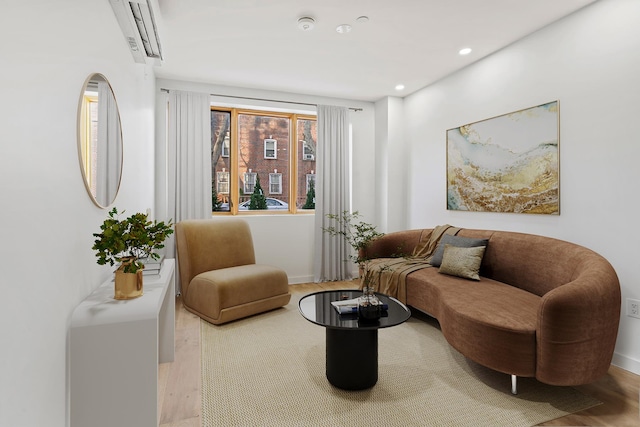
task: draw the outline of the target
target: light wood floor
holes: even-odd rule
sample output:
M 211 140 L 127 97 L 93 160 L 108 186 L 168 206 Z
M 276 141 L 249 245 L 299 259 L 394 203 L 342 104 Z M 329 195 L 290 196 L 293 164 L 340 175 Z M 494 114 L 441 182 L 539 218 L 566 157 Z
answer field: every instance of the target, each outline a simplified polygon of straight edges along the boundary
M 159 364 L 159 389 L 160 427 L 201 427 L 201 402 L 200 319 L 186 310 L 182 305 L 181 298 L 176 299 L 176 347 L 175 362 Z M 640 426 L 639 399 L 640 376 L 631 373 L 612 365 L 607 375 L 592 384 L 576 387 L 584 393 L 600 400 L 603 404 L 590 409 L 542 424 L 546 426 L 600 426 L 633 427 Z M 331 283 L 291 285 L 291 292 L 305 294 L 327 289 L 339 289 L 356 288 L 355 282 L 329 282 Z

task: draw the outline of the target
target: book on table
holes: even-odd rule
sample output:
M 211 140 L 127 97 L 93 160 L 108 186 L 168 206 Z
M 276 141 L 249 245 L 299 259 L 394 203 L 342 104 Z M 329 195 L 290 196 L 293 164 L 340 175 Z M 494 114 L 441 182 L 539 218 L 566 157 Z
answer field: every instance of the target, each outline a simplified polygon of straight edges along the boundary
M 143 258 L 139 258 L 138 261 L 144 265 L 143 273 L 142 273 L 144 277 L 151 278 L 160 278 L 160 272 L 164 258 L 164 254 L 159 254 L 159 258 L 155 259 L 151 257 Z M 117 264 L 116 269 L 120 267 L 120 264 Z
M 159 254 L 158 253 L 159 257 L 158 259 L 154 259 L 153 257 L 141 258 L 138 260 L 145 266 L 145 270 L 160 270 L 162 263 L 164 259 L 164 255 L 163 254 Z
M 331 303 L 334 308 L 341 314 L 350 314 L 358 312 L 359 297 L 357 298 L 349 299 L 345 300 L 333 301 Z M 377 303 L 382 306 L 382 310 L 388 310 L 388 305 L 381 302 L 380 300 L 376 299 Z

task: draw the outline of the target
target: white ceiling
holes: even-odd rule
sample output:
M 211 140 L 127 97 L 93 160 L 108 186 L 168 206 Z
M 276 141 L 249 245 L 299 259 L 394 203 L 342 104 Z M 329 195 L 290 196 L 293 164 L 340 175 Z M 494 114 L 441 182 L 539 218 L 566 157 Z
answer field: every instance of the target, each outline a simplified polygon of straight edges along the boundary
M 284 0 L 158 0 L 161 17 L 160 35 L 165 57 L 164 65 L 156 69 L 157 76 L 163 78 L 370 101 L 375 101 L 386 96 L 405 96 L 430 84 L 595 1 L 593 0 Z M 297 20 L 305 15 L 315 18 L 315 28 L 307 33 L 297 28 Z M 352 32 L 340 35 L 335 29 L 339 24 L 351 24 Z M 474 49 L 468 57 L 457 54 L 464 46 Z M 370 17 L 368 22 L 360 23 L 355 20 L 362 15 Z M 402 92 L 393 88 L 400 83 L 406 86 Z

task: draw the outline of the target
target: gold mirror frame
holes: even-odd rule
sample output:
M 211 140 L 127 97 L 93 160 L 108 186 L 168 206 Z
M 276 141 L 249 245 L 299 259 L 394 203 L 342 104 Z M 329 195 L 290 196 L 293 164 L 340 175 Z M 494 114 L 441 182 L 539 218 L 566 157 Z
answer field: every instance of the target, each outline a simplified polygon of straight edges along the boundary
M 106 208 L 114 202 L 119 190 L 122 172 L 123 151 L 121 123 L 117 103 L 111 85 L 104 75 L 95 73 L 88 76 L 83 85 L 80 97 L 78 111 L 78 154 L 85 187 L 93 203 L 100 208 Z

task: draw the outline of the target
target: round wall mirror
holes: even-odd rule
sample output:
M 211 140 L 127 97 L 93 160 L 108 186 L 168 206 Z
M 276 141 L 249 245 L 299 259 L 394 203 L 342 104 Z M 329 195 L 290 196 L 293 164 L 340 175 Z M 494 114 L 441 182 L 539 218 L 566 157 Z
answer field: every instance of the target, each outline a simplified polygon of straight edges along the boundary
M 111 86 L 103 74 L 92 74 L 86 80 L 83 86 L 80 98 L 78 113 L 78 153 L 85 186 L 93 202 L 101 208 L 105 208 L 114 202 L 120 185 L 122 168 L 122 135 L 120 117 L 116 101 Z

